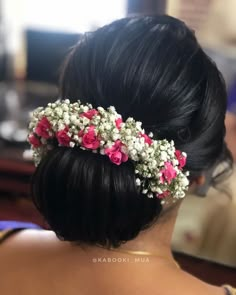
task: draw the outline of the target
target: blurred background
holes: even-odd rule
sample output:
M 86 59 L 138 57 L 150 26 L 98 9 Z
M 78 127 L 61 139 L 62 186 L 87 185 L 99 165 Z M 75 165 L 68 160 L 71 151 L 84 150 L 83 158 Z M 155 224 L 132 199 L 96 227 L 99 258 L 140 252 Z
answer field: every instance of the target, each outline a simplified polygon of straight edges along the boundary
M 30 199 L 29 181 L 34 169 L 26 141 L 27 125 L 30 111 L 39 105 L 43 105 L 58 98 L 58 79 L 62 62 L 69 49 L 79 40 L 81 34 L 95 29 L 118 18 L 134 15 L 157 14 L 168 14 L 184 20 L 196 33 L 204 49 L 215 61 L 222 72 L 226 82 L 228 97 L 228 112 L 226 118 L 226 125 L 227 129 L 226 140 L 236 160 L 236 16 L 236 0 L 115 0 L 111 1 L 107 0 L 59 0 L 0 0 L 0 220 L 14 220 L 34 222 L 47 229 L 47 226 L 32 206 Z M 173 239 L 173 250 L 208 259 L 235 267 L 236 263 L 236 197 L 235 172 L 223 183 L 221 189 L 209 189 L 207 198 L 200 198 L 190 194 L 183 203 Z M 203 194 L 209 183 L 199 189 L 199 195 Z

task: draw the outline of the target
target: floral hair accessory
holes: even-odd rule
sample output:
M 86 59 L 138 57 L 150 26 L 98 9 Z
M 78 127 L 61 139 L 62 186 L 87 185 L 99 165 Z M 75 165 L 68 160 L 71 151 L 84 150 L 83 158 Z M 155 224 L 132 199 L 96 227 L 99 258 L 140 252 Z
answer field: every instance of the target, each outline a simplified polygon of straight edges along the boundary
M 146 195 L 150 198 L 156 197 L 160 199 L 163 205 L 166 199 L 172 198 L 174 201 L 184 197 L 189 184 L 188 177 L 189 173 L 183 171 L 186 161 L 186 154 L 180 151 L 175 149 L 173 141 L 161 140 L 155 140 L 152 133 L 147 135 L 142 127 L 142 123 L 129 118 L 124 122 L 121 117 L 112 106 L 106 109 L 99 107 L 95 109 L 89 104 L 82 105 L 80 101 L 72 103 L 68 100 L 54 102 L 48 104 L 46 108 L 41 107 L 37 108 L 32 114 L 29 130 L 28 140 L 32 147 L 35 164 L 38 165 L 46 153 L 56 146 L 77 147 L 97 153 L 108 156 L 112 163 L 119 165 L 129 160 L 133 161 L 135 166 L 136 184 L 142 193 Z

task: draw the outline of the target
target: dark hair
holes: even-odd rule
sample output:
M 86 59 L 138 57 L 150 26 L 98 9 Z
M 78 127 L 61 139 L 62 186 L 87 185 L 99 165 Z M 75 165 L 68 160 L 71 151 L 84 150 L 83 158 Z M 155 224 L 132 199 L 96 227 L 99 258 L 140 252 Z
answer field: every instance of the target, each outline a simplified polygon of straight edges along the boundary
M 107 107 L 113 104 L 124 119 L 130 116 L 142 122 L 146 131 L 152 131 L 155 138 L 174 140 L 176 148 L 188 153 L 187 168 L 192 178 L 209 169 L 219 161 L 224 159 L 231 163 L 230 155 L 224 142 L 225 129 L 224 122 L 226 107 L 226 92 L 223 79 L 216 66 L 203 51 L 192 32 L 183 22 L 168 16 L 152 16 L 121 19 L 84 36 L 68 55 L 62 75 L 61 84 L 61 97 L 92 103 L 94 107 L 100 106 Z M 162 210 L 159 198 L 149 199 L 137 190 L 135 183 L 134 164 L 130 161 L 118 166 L 112 164 L 107 157 L 74 148 L 55 147 L 42 161 L 35 172 L 32 185 L 34 200 L 37 206 L 58 236 L 65 240 L 118 247 L 122 242 L 135 238 L 142 229 L 146 228 L 156 221 Z

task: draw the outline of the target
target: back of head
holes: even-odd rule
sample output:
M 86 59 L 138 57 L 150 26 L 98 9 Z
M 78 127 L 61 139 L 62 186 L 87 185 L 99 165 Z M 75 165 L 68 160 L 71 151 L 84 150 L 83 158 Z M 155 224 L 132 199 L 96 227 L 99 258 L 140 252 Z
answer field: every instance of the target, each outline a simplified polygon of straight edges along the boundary
M 114 106 L 124 119 L 130 117 L 142 122 L 145 130 L 153 133 L 155 139 L 174 140 L 176 147 L 188 154 L 186 169 L 190 171 L 190 181 L 220 161 L 225 158 L 230 159 L 224 140 L 225 129 L 224 122 L 226 107 L 226 91 L 221 75 L 215 65 L 202 50 L 193 33 L 183 22 L 169 16 L 152 16 L 121 19 L 84 36 L 69 54 L 64 67 L 61 83 L 62 98 L 68 98 L 72 101 L 79 100 L 83 103 L 90 103 L 95 107 L 105 107 Z M 55 147 L 41 162 L 36 171 L 33 182 L 33 192 L 36 205 L 45 217 L 52 228 L 62 239 L 93 244 L 116 246 L 137 236 L 140 231 L 146 228 L 156 221 L 163 208 L 158 198 L 149 199 L 138 190 L 135 183 L 134 165 L 130 160 L 117 167 L 106 157 L 76 148 Z

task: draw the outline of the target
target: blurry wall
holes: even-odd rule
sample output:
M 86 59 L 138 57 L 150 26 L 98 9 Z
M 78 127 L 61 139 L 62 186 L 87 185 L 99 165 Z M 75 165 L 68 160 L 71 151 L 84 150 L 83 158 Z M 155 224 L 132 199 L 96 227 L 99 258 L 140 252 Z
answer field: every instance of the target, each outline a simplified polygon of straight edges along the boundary
M 205 23 L 209 13 L 209 8 L 211 0 L 168 0 L 167 11 L 167 13 L 181 19 L 186 22 L 189 26 L 198 32 L 201 28 L 203 23 Z
M 26 28 L 32 28 L 42 30 L 46 30 L 66 32 L 81 33 L 92 30 L 115 19 L 124 17 L 126 14 L 127 4 L 127 0 L 112 1 L 108 0 L 85 0 L 39 0 L 2 0 L 2 11 L 4 27 L 4 31 L 7 41 L 8 52 L 15 57 L 14 62 L 15 76 L 18 78 L 23 78 L 25 74 L 25 64 L 26 62 L 24 32 Z
M 229 92 L 236 82 L 236 1 L 234 0 L 178 0 L 168 0 L 167 13 L 177 17 L 185 21 L 190 27 L 194 29 L 197 36 L 201 44 L 204 48 L 206 52 L 216 63 L 225 78 L 227 88 Z
M 143 14 L 141 15 L 148 14 L 146 15 L 155 14 L 164 14 L 166 10 L 166 2 L 168 1 L 162 0 L 128 0 L 127 3 L 127 13 L 128 15 L 132 15 Z
M 167 13 L 182 19 L 190 26 L 195 29 L 197 34 L 201 41 L 203 43 L 209 46 L 214 46 L 221 47 L 226 45 L 232 46 L 236 52 L 236 1 L 234 0 L 168 0 Z

